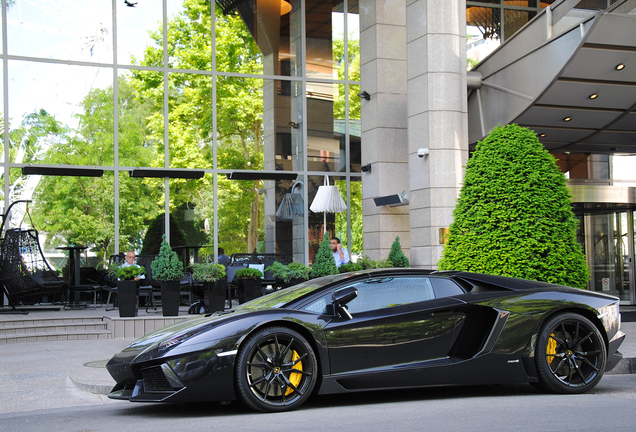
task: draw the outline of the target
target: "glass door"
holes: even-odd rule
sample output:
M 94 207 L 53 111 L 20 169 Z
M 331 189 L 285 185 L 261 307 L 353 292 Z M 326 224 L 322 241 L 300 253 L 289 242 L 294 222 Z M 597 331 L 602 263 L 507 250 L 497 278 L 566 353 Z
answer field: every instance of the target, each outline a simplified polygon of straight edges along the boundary
M 589 289 L 595 291 L 603 292 L 619 297 L 623 303 L 634 303 L 634 216 L 633 211 L 604 214 L 586 215 L 584 219 L 585 223 L 585 250 L 591 274 Z

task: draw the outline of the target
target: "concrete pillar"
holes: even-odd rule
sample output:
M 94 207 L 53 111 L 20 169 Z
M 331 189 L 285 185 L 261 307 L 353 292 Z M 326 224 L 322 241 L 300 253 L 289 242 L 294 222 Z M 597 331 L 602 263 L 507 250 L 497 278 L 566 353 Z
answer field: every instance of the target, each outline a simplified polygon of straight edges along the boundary
M 386 258 L 395 237 L 400 236 L 403 249 L 408 255 L 409 243 L 409 207 L 376 207 L 372 198 L 400 193 L 409 189 L 408 169 L 407 104 L 406 0 L 360 0 L 361 90 L 372 95 L 369 101 L 363 100 L 361 105 L 362 151 L 362 165 L 372 164 L 371 172 L 363 174 L 362 185 L 364 236 L 364 253 L 374 259 Z
M 466 42 L 465 25 L 466 5 L 464 0 L 407 0 L 406 15 L 408 66 L 408 159 L 410 190 L 410 216 L 411 262 L 416 267 L 436 268 L 443 246 L 440 242 L 440 229 L 448 228 L 452 221 L 452 215 L 463 179 L 464 169 L 468 154 L 467 133 Z M 421 158 L 417 154 L 418 148 L 428 148 L 430 153 Z

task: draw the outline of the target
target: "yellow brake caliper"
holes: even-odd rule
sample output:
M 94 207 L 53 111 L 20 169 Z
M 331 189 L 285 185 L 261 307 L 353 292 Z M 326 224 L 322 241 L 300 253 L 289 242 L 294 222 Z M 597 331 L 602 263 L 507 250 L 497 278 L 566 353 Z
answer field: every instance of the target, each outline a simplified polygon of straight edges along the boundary
M 549 360 L 551 364 L 555 359 L 556 353 L 557 343 L 555 339 L 553 339 L 554 335 L 554 333 L 550 335 L 552 336 L 552 337 L 548 339 L 547 348 L 547 353 L 548 357 L 552 357 Z
M 295 387 L 299 385 L 302 378 L 302 373 L 291 372 L 289 378 L 290 383 Z M 302 366 L 302 362 L 299 362 L 291 368 L 293 369 L 301 371 L 303 370 Z M 300 357 L 296 351 L 293 351 L 292 362 L 297 361 Z M 285 396 L 291 394 L 294 390 L 289 386 L 286 391 Z

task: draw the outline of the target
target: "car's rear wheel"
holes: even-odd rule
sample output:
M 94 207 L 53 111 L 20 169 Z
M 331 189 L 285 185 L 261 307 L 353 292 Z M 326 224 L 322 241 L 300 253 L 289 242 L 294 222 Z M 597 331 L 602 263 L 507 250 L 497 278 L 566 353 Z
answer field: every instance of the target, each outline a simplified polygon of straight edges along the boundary
M 539 387 L 545 391 L 556 393 L 584 393 L 595 387 L 601 379 L 605 369 L 606 359 L 606 347 L 602 336 L 597 327 L 588 319 L 581 315 L 574 313 L 563 313 L 550 318 L 541 328 L 537 342 L 535 357 L 539 381 Z
M 266 412 L 278 412 L 294 409 L 302 405 L 311 394 L 318 378 L 318 369 L 316 357 L 311 346 L 303 336 L 293 330 L 283 327 L 269 327 L 259 331 L 246 340 L 237 355 L 236 376 L 237 395 L 242 402 L 256 410 Z

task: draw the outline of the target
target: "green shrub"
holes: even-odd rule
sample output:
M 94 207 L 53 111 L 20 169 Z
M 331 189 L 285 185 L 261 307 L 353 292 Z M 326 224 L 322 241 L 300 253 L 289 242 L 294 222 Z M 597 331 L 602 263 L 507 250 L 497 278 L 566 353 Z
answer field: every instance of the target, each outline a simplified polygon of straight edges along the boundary
M 351 262 L 350 263 L 341 265 L 338 269 L 339 273 L 343 273 L 359 271 L 365 270 L 363 268 L 360 264 Z
M 475 152 L 467 164 L 465 178 L 454 214 L 454 218 L 439 267 L 443 270 L 457 270 L 515 277 L 584 288 L 589 278 L 589 274 L 582 249 L 576 240 L 577 222 L 572 211 L 570 197 L 563 174 L 559 171 L 554 158 L 543 147 L 532 130 L 514 125 L 494 128 L 488 137 L 478 143 Z
M 316 278 L 329 275 L 334 275 L 339 274 L 338 268 L 336 266 L 335 260 L 330 245 L 330 238 L 327 232 L 325 233 L 311 269 L 312 278 Z
M 152 274 L 153 278 L 160 281 L 168 281 L 179 280 L 184 277 L 183 264 L 179 259 L 178 255 L 173 251 L 169 244 L 165 240 L 165 235 L 162 236 L 162 241 L 159 253 L 155 259 L 151 262 Z
M 122 267 L 120 267 L 115 270 L 115 274 L 118 279 L 123 281 L 128 280 L 133 280 L 138 277 L 145 273 L 145 267 L 134 264 L 133 265 Z
M 392 268 L 393 264 L 390 260 L 386 259 L 377 261 L 373 260 L 367 256 L 363 256 L 358 262 L 362 267 L 365 270 L 384 268 Z
M 391 262 L 393 267 L 402 268 L 406 268 L 410 267 L 410 263 L 408 258 L 405 255 L 402 250 L 399 237 L 396 237 L 392 245 L 391 250 L 388 256 L 387 260 Z
M 259 279 L 263 277 L 263 274 L 259 269 L 246 267 L 247 268 L 242 268 L 238 270 L 237 270 L 235 274 L 238 279 Z
M 141 253 L 143 255 L 154 255 L 159 253 L 165 231 L 165 214 L 162 213 L 152 220 L 144 238 Z M 170 216 L 170 231 L 171 243 L 177 246 L 186 246 L 186 241 L 184 235 L 171 214 Z
M 275 262 L 264 270 L 267 272 L 271 272 L 274 277 L 281 280 L 287 284 L 295 279 L 308 280 L 312 269 L 301 263 L 295 262 L 285 265 L 279 262 Z
M 190 265 L 192 272 L 193 280 L 197 281 L 210 282 L 214 282 L 223 278 L 226 276 L 226 270 L 224 265 L 215 263 L 194 263 Z

